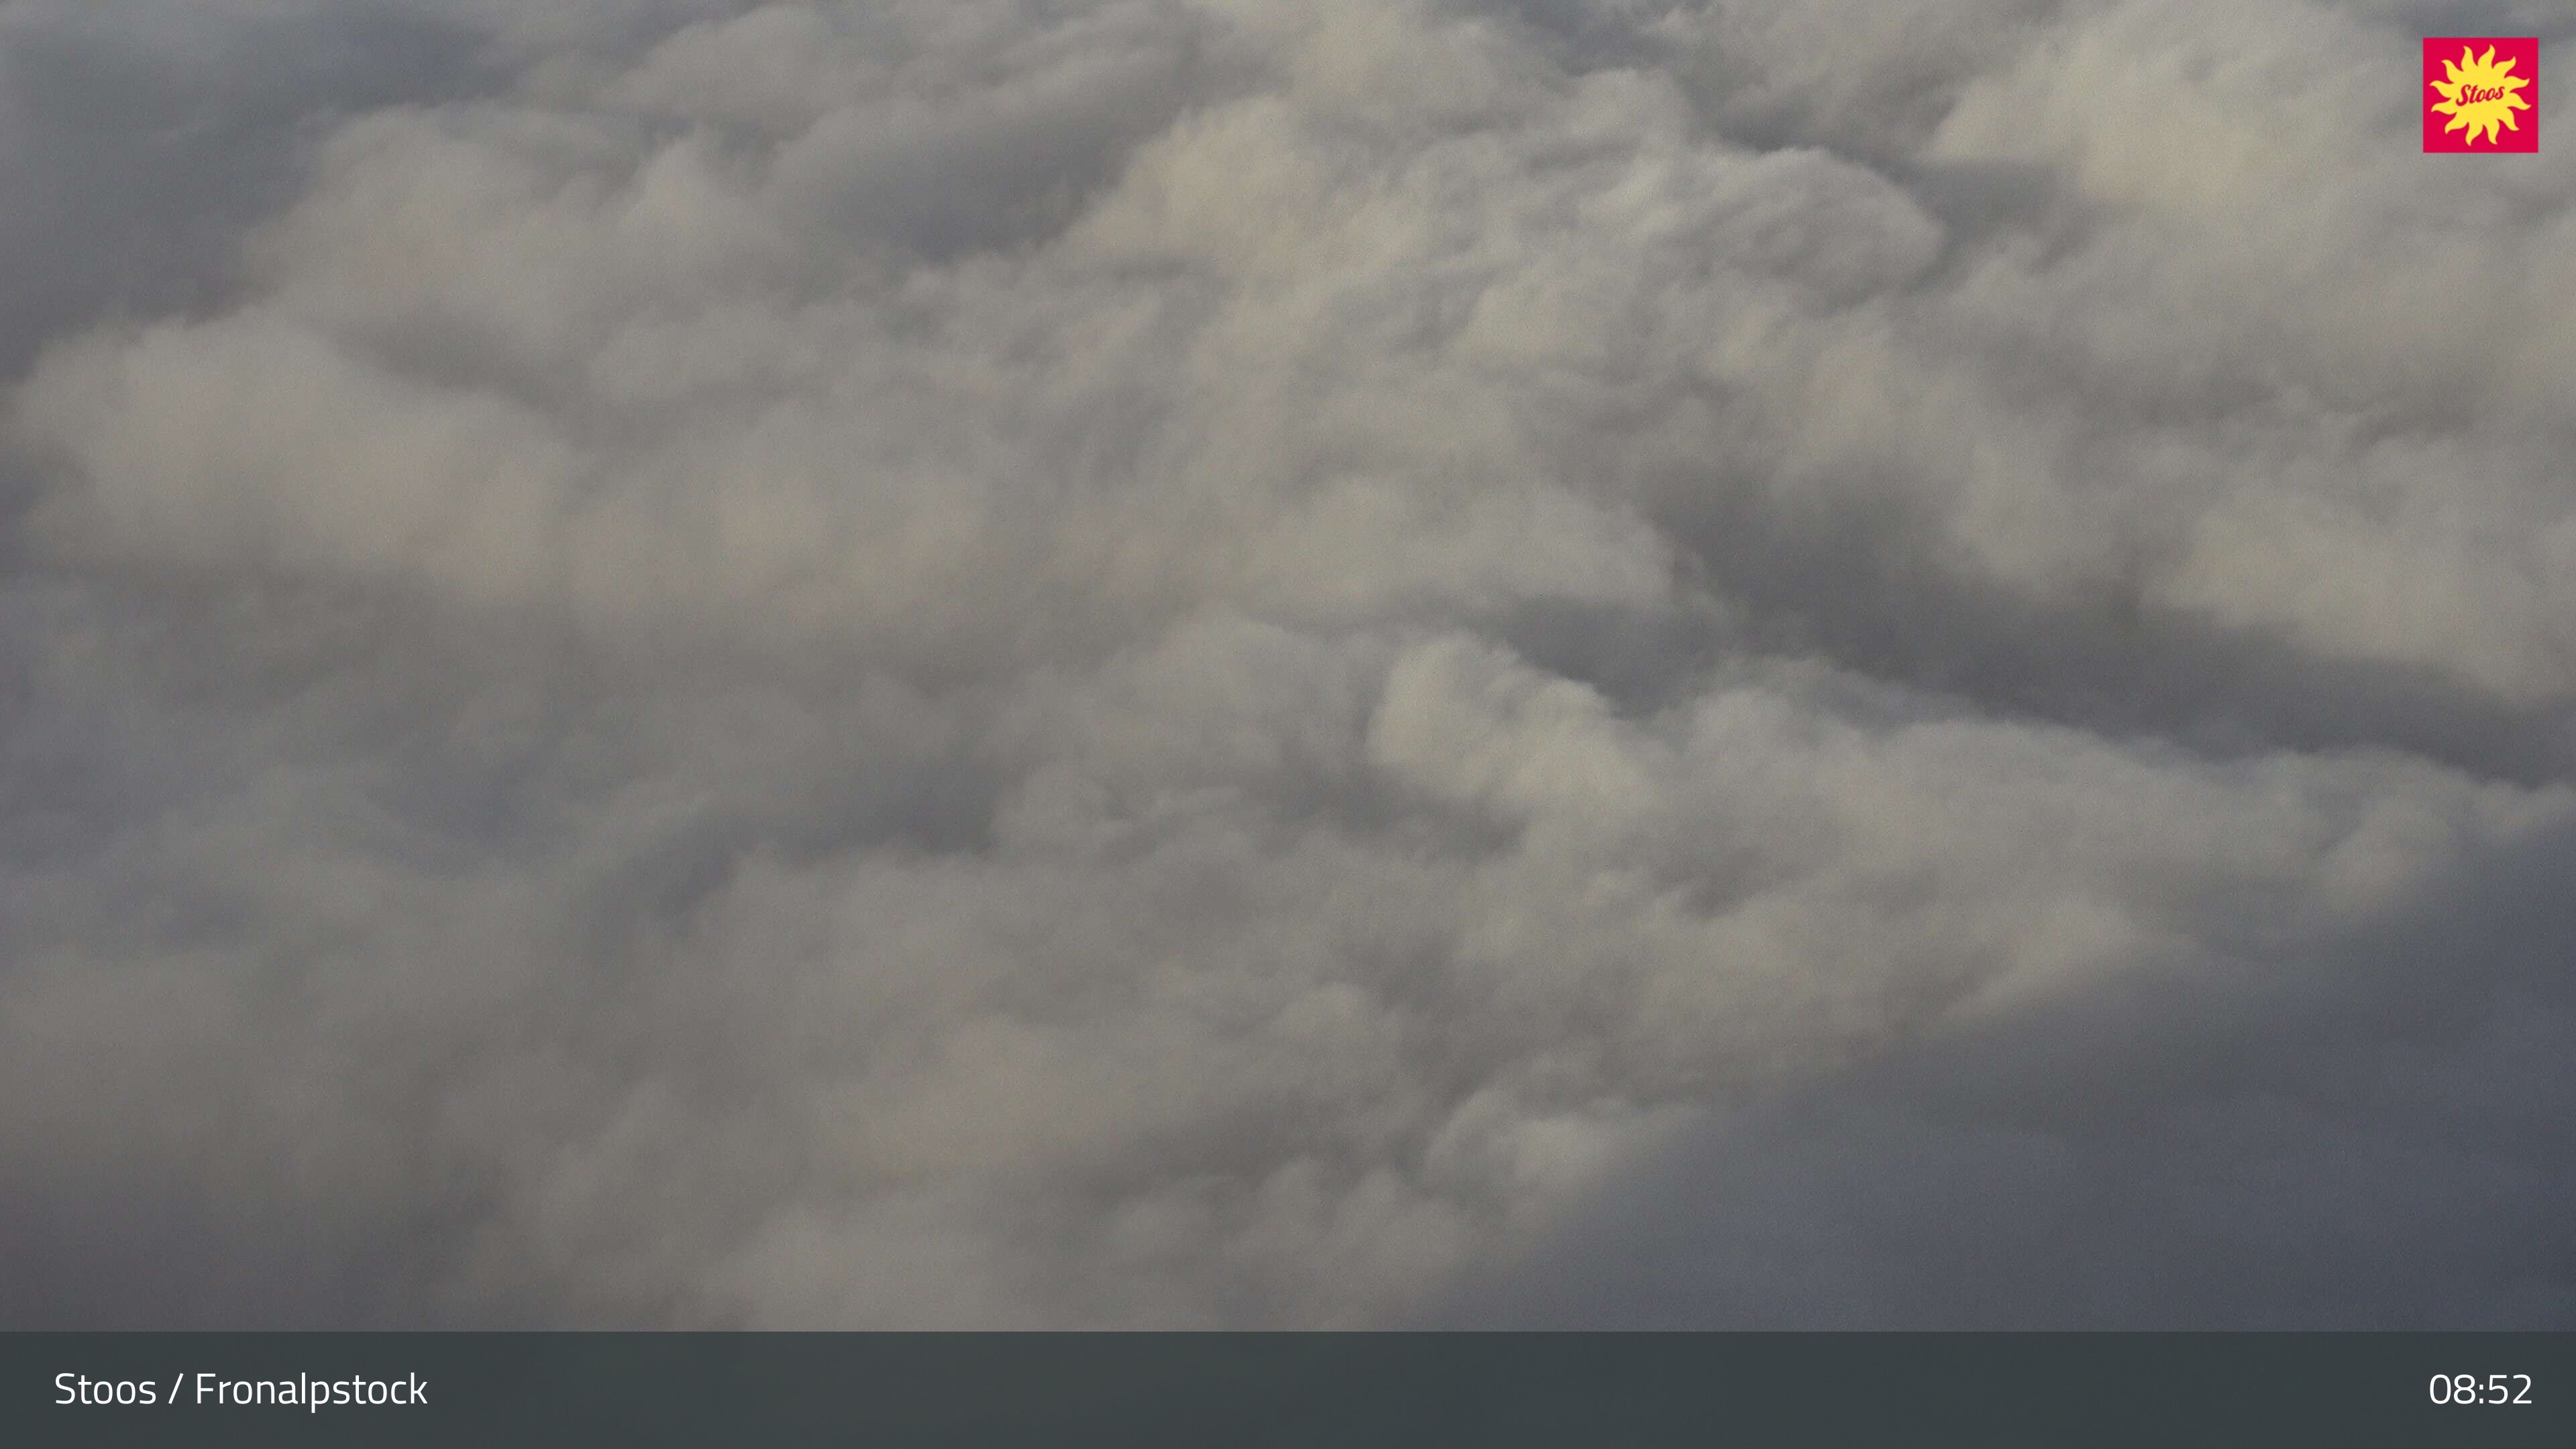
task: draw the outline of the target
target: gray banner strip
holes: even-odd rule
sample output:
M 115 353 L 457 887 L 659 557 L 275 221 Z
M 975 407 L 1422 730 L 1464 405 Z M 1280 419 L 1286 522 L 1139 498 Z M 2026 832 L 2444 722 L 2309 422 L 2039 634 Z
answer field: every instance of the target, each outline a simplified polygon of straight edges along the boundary
M 690 1444 L 1331 1446 L 1665 1446 L 1843 1444 L 2471 1445 L 2576 1444 L 2576 1335 L 2087 1334 L 2083 1335 L 1491 1334 L 1197 1335 L 34 1333 L 0 1335 L 0 1445 L 341 1445 Z

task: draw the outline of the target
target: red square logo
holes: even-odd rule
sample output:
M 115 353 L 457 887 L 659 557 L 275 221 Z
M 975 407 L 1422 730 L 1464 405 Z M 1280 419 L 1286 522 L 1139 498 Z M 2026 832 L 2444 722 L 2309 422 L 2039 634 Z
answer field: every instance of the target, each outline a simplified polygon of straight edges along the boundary
M 2428 37 L 2422 41 L 2423 84 L 2419 93 L 2425 152 L 2536 152 L 2538 148 L 2539 58 L 2536 37 Z

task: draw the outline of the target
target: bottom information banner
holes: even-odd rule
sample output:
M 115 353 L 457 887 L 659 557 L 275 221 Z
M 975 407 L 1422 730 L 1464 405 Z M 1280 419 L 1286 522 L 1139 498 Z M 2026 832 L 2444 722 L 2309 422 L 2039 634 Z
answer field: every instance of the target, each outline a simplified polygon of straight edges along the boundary
M 1832 1444 L 2576 1444 L 2576 1336 L 2292 1334 L 1047 1334 L 57 1333 L 0 1334 L 0 1445 L 352 1445 L 677 1444 L 1374 1446 Z

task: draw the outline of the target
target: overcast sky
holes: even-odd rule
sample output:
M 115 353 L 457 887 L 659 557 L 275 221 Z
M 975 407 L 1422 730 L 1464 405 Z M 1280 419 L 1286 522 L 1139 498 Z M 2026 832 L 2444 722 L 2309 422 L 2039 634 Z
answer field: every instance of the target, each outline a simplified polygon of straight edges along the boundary
M 851 0 L 19 0 L 0 6 L 0 1323 L 126 1326 L 2576 1326 L 2576 144 L 2558 107 L 2576 3 L 2269 0 Z M 2544 148 L 2516 158 L 2419 154 L 2420 36 L 2539 35 Z

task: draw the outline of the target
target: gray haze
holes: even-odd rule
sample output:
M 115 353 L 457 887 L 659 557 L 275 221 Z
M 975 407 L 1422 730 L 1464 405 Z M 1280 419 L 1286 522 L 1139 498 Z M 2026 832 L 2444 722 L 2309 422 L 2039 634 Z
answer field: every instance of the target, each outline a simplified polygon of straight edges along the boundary
M 865 0 L 18 0 L 0 12 L 0 1321 L 11 1325 L 2576 1325 L 2576 210 L 2576 128 L 2556 108 L 2576 5 L 2002 0 Z M 2499 159 L 2416 153 L 2419 35 L 2541 34 L 2543 152 Z

